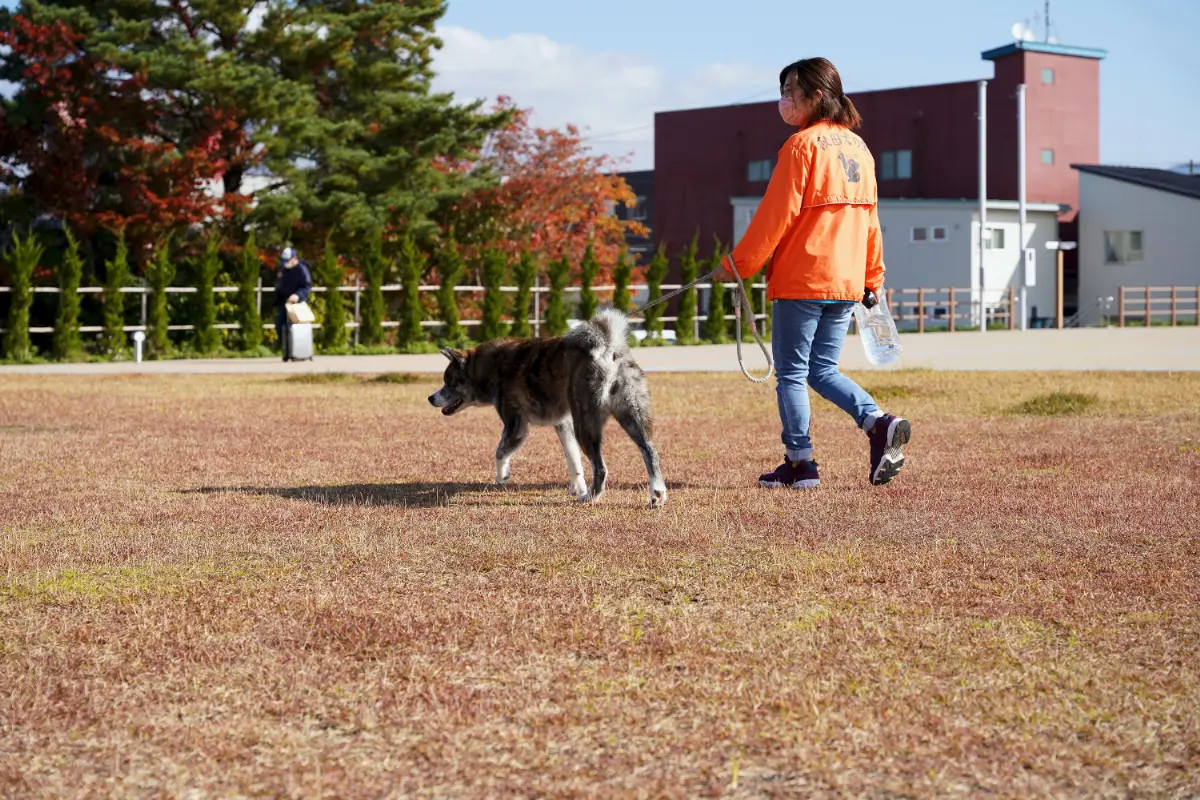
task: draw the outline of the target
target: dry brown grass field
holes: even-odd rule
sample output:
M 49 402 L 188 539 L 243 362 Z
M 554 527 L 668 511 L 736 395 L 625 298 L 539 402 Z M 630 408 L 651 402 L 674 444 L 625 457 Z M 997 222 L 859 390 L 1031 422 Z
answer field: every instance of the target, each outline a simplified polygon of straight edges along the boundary
M 889 488 L 868 487 L 866 439 L 831 406 L 817 400 L 815 433 L 824 488 L 808 493 L 757 490 L 754 479 L 781 456 L 773 391 L 735 376 L 653 375 L 657 437 L 671 493 L 665 510 L 647 510 L 642 459 L 615 425 L 609 427 L 610 492 L 594 507 L 569 500 L 562 454 L 552 430 L 539 429 L 516 459 L 510 487 L 490 486 L 499 420 L 483 409 L 445 420 L 426 403 L 433 379 L 217 377 L 0 377 L 0 795 L 18 797 L 746 797 L 899 796 L 1196 797 L 1200 786 L 1200 375 L 980 374 L 916 372 L 859 375 L 887 407 L 914 420 L 907 471 Z

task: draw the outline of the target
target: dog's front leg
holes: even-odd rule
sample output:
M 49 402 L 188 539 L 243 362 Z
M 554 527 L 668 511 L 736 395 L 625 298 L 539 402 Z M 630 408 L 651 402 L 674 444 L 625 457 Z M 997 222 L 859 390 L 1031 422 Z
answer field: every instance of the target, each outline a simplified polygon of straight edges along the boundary
M 569 493 L 571 497 L 583 498 L 587 492 L 587 487 L 583 470 L 581 450 L 574 434 L 574 426 L 571 418 L 556 425 L 556 431 L 560 440 L 568 466 L 569 482 Z
M 511 458 L 521 447 L 527 439 L 529 430 L 528 424 L 520 416 L 505 417 L 505 425 L 496 454 L 496 466 L 497 482 L 502 485 L 507 484 L 511 478 Z

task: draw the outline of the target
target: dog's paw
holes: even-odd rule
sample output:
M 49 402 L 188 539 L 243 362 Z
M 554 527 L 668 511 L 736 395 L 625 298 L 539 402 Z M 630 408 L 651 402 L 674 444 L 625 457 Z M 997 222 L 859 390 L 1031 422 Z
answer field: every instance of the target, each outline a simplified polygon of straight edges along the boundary
M 568 488 L 569 497 L 582 499 L 587 493 L 587 488 L 584 482 L 581 481 L 577 483 L 571 483 Z
M 667 492 L 664 488 L 660 490 L 653 490 L 650 495 L 650 509 L 656 509 L 661 508 L 665 505 L 667 498 Z

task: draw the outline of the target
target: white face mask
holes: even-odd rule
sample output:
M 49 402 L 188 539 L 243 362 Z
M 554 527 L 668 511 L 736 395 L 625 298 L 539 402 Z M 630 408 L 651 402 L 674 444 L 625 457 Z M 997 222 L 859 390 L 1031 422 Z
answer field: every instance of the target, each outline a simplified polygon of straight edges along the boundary
M 780 116 L 786 124 L 797 127 L 801 126 L 804 121 L 804 114 L 796 105 L 790 93 L 780 98 L 778 105 Z

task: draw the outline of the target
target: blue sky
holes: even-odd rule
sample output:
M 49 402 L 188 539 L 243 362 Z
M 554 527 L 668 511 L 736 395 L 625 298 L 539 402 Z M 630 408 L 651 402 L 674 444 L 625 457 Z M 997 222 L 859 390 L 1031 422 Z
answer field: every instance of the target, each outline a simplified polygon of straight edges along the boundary
M 633 166 L 652 165 L 652 127 L 609 135 L 651 123 L 653 110 L 742 101 L 759 91 L 761 99 L 774 99 L 779 67 L 798 58 L 822 54 L 837 63 L 849 92 L 990 77 L 992 65 L 980 59 L 980 52 L 1012 41 L 1011 28 L 1016 21 L 1028 21 L 1041 34 L 1042 0 L 994 0 L 970 4 L 955 0 L 800 2 L 793 0 L 646 0 L 640 3 L 573 1 L 567 14 L 561 0 L 452 0 L 445 21 L 448 57 L 471 62 L 469 30 L 493 47 L 492 61 L 442 65 L 447 80 L 458 93 L 488 95 L 504 84 L 520 103 L 543 111 L 544 122 L 557 124 L 569 118 L 586 125 L 597 148 L 614 153 L 636 150 Z M 1166 167 L 1200 157 L 1200 1 L 1187 0 L 1054 0 L 1051 9 L 1052 31 L 1062 43 L 1107 49 L 1108 57 L 1101 65 L 1101 156 L 1104 162 Z M 561 49 L 556 55 L 518 41 L 522 35 L 537 35 Z M 566 86 L 538 69 L 564 75 Z
M 1042 0 L 998 0 L 969 4 L 956 0 L 864 0 L 815 3 L 792 0 L 643 0 L 639 4 L 614 0 L 451 0 L 441 31 L 447 47 L 438 55 L 438 86 L 464 97 L 510 95 L 522 106 L 535 108 L 539 124 L 558 126 L 571 121 L 584 128 L 594 149 L 618 156 L 631 155 L 627 167 L 652 167 L 653 112 L 659 110 L 774 98 L 779 67 L 798 58 L 823 54 L 839 66 L 849 92 L 990 77 L 992 65 L 979 59 L 980 52 L 1010 41 L 1013 22 L 1028 21 L 1041 34 Z M 1101 145 L 1103 162 L 1166 167 L 1200 156 L 1200 0 L 1053 0 L 1052 31 L 1062 43 L 1103 48 L 1109 52 L 1101 67 Z

